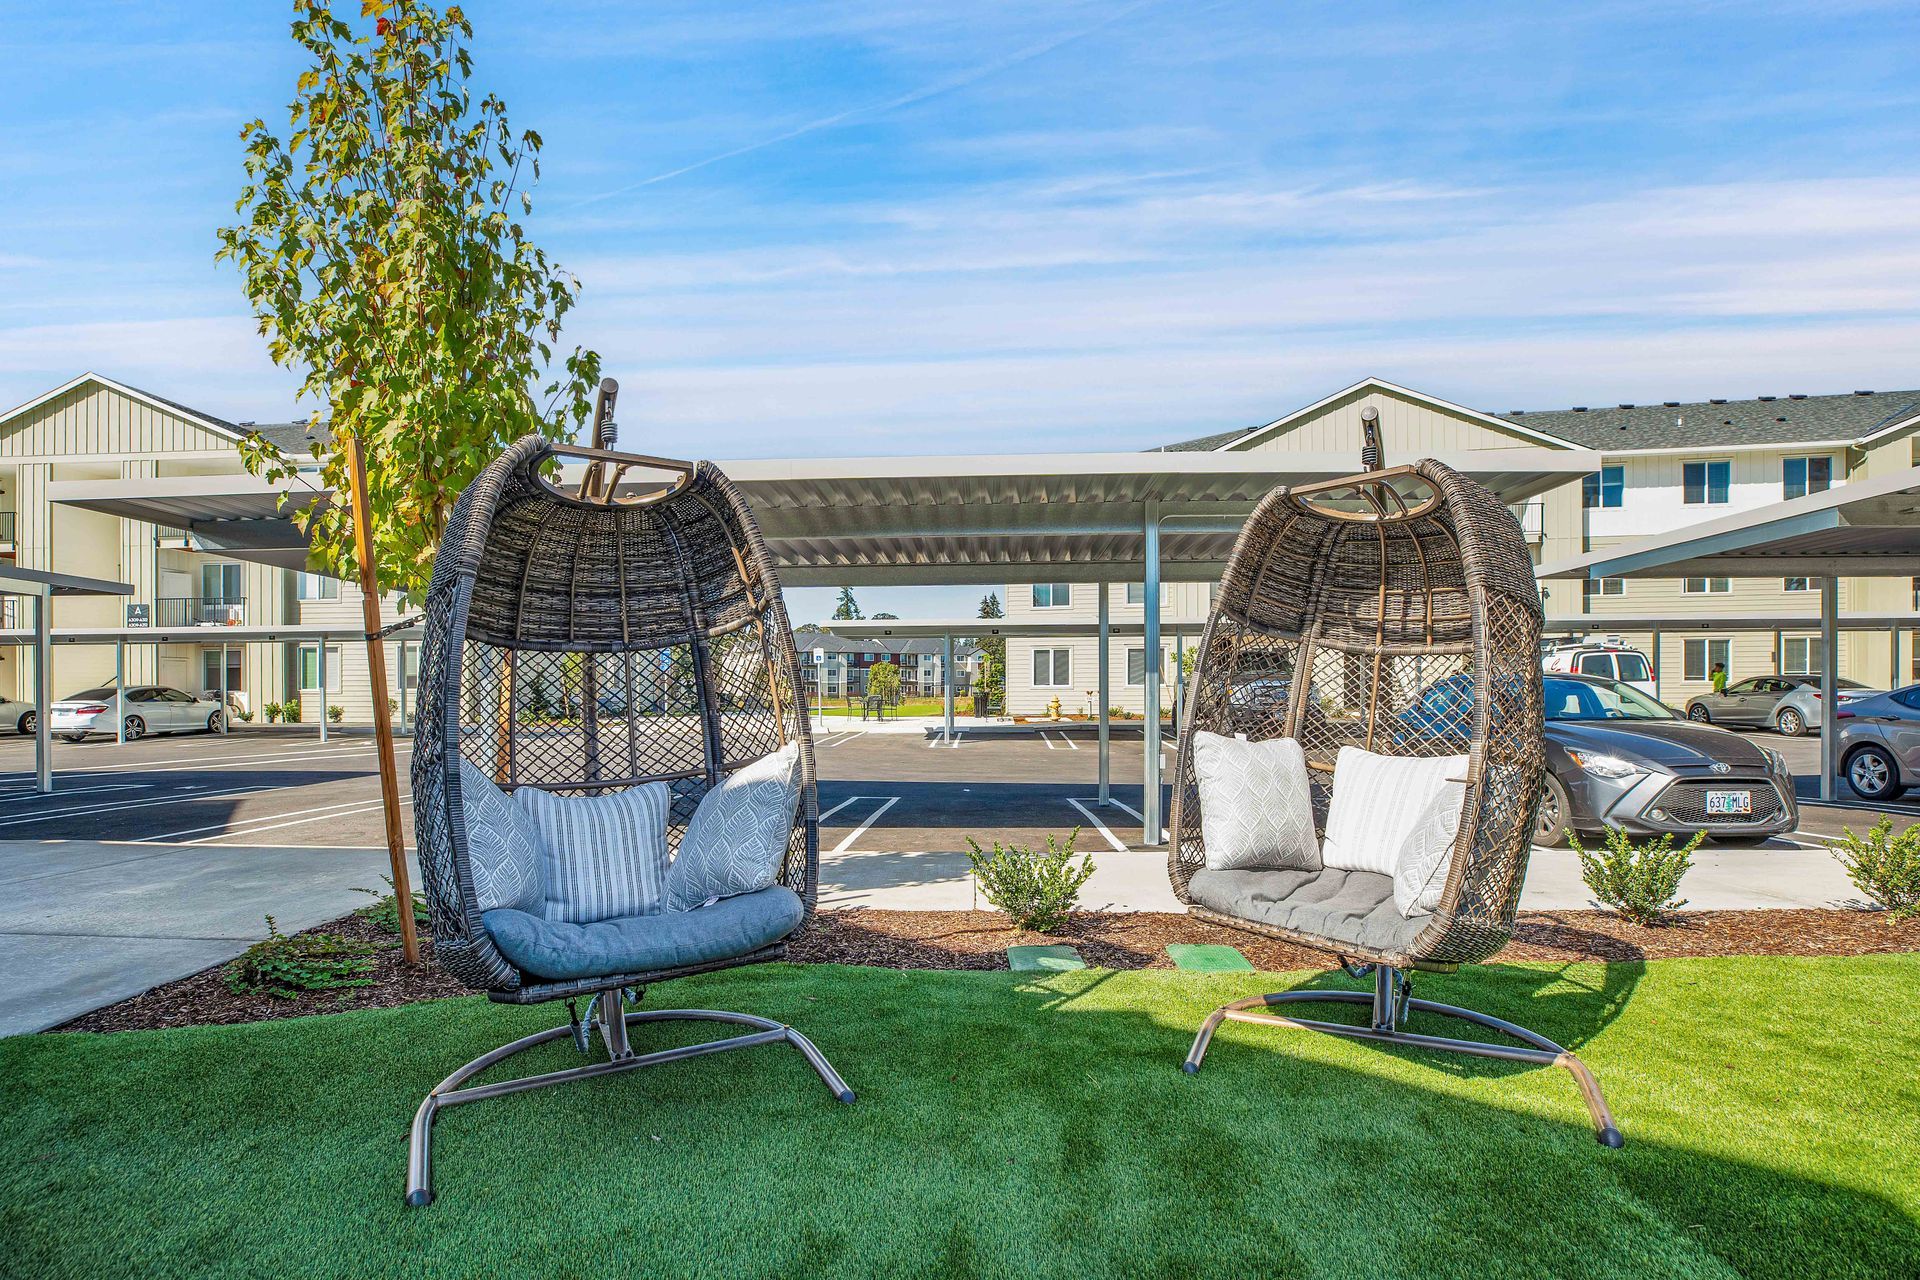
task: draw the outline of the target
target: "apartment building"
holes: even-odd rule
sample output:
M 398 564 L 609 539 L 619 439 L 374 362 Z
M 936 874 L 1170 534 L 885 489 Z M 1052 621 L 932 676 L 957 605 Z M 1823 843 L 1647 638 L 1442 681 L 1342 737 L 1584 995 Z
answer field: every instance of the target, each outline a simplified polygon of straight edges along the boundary
M 67 506 L 51 500 L 49 485 L 65 480 L 133 480 L 244 473 L 237 446 L 248 434 L 266 435 L 291 452 L 304 453 L 306 424 L 235 423 L 90 372 L 0 415 L 0 558 L 30 567 L 130 582 L 132 597 L 61 597 L 53 600 L 53 628 L 193 627 L 207 631 L 204 643 L 127 646 L 125 656 L 127 682 L 156 682 L 196 692 L 219 687 L 222 658 L 234 700 L 258 716 L 263 705 L 299 698 L 305 721 L 317 721 L 329 703 L 343 706 L 348 724 L 372 718 L 363 645 L 332 645 L 323 665 L 317 644 L 219 642 L 228 625 L 361 626 L 358 590 L 339 581 L 220 556 L 183 531 Z M 62 645 L 53 650 L 53 684 L 56 697 L 113 679 L 115 655 L 112 645 Z M 390 696 L 410 702 L 410 673 L 417 670 L 417 642 L 389 643 Z M 26 696 L 31 672 L 24 653 L 0 648 L 0 694 Z M 25 624 L 26 615 L 14 607 L 0 623 Z
M 925 637 L 904 639 L 839 637 L 829 629 L 807 625 L 795 629 L 795 641 L 803 678 L 813 700 L 839 700 L 848 696 L 859 697 L 865 692 L 869 669 L 881 662 L 892 662 L 900 671 L 902 693 L 912 696 L 934 696 L 943 692 L 944 641 Z M 955 644 L 956 692 L 965 692 L 971 672 L 977 670 L 977 655 L 972 644 Z
M 1512 448 L 1586 448 L 1601 454 L 1600 471 L 1516 508 L 1538 564 L 1920 464 L 1920 391 L 1804 395 L 1496 413 L 1478 411 L 1371 378 L 1260 427 L 1230 431 L 1166 446 L 1170 450 L 1360 452 L 1362 410 L 1377 409 L 1388 460 L 1409 460 L 1437 451 Z M 1734 676 L 1817 670 L 1822 657 L 1817 624 L 1818 582 L 1716 578 L 1542 584 L 1548 619 L 1590 619 L 1578 629 L 1652 650 L 1652 634 L 1606 628 L 1606 617 L 1765 615 L 1782 619 L 1774 631 L 1713 634 L 1676 628 L 1661 635 L 1659 673 L 1662 697 L 1677 703 L 1707 687 L 1712 663 L 1723 661 Z M 1008 643 L 1008 705 L 1014 714 L 1038 714 L 1056 695 L 1069 713 L 1094 707 L 1097 687 L 1096 588 L 1090 584 L 1010 584 L 1009 618 L 1085 622 L 1090 635 L 1076 640 L 1013 638 Z M 1839 658 L 1842 675 L 1876 687 L 1920 678 L 1920 657 L 1913 634 L 1902 643 L 1902 670 L 1894 671 L 1891 636 L 1884 633 L 1846 635 Z M 1920 579 L 1855 577 L 1840 581 L 1840 607 L 1843 612 L 1900 613 L 1920 606 Z M 1136 638 L 1114 638 L 1110 652 L 1111 705 L 1141 711 L 1145 652 Z M 1198 625 L 1210 609 L 1211 584 L 1168 584 L 1162 619 Z M 1112 587 L 1111 615 L 1116 622 L 1140 620 L 1140 586 Z M 1162 645 L 1162 672 L 1172 676 L 1175 641 Z M 1172 680 L 1162 682 L 1163 710 L 1172 705 Z

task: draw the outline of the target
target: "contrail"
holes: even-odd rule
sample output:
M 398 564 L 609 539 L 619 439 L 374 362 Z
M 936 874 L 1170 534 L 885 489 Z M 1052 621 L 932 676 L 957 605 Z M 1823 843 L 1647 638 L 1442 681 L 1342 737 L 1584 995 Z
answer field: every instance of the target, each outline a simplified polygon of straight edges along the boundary
M 960 89 L 1011 67 L 1026 63 L 1084 38 L 1161 1 L 1139 0 L 1087 27 L 1029 45 L 1010 54 L 882 102 L 860 106 L 814 120 L 768 138 L 733 148 L 630 184 L 578 200 L 575 205 L 590 204 L 682 176 L 705 167 L 757 151 L 859 118 L 876 117 Z

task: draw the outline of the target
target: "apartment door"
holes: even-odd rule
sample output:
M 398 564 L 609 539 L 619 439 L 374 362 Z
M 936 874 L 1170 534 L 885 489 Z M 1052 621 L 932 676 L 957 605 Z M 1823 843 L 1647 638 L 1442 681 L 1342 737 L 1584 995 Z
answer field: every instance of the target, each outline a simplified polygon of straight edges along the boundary
M 202 652 L 203 691 L 209 696 L 217 699 L 220 686 L 220 674 L 222 650 L 218 648 L 206 648 Z M 229 694 L 244 691 L 242 652 L 238 646 L 228 646 L 225 652 L 227 687 Z M 238 700 L 241 705 L 246 705 L 244 697 Z
M 202 565 L 202 616 L 194 618 L 193 622 L 226 622 L 230 609 L 241 604 L 243 600 L 243 569 L 239 563 L 214 562 Z

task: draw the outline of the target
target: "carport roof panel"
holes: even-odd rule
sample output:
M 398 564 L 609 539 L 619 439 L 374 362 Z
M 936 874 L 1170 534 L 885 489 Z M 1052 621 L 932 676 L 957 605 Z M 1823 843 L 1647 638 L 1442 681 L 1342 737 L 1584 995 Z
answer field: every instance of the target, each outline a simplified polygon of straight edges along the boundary
M 1822 492 L 1623 543 L 1541 567 L 1540 578 L 1732 576 L 1920 576 L 1920 466 L 1887 475 L 1850 482 Z
M 1154 500 L 1166 521 L 1162 536 L 1163 576 L 1170 580 L 1204 580 L 1218 575 L 1240 525 L 1256 501 L 1274 486 L 1352 474 L 1355 459 L 1348 453 L 1091 453 L 1027 455 L 746 460 L 718 463 L 748 498 L 785 586 L 989 582 L 1039 575 L 1062 581 L 1132 581 L 1142 561 L 1144 504 Z M 280 507 L 280 489 L 243 475 L 137 481 L 69 481 L 49 486 L 54 501 L 189 530 L 210 548 L 295 569 L 304 563 L 304 541 Z M 1516 448 L 1441 453 L 1439 459 L 1486 484 L 1508 502 L 1517 502 L 1593 469 L 1597 456 L 1585 451 Z M 638 489 L 659 483 L 640 472 L 631 483 Z
M 0 564 L 0 595 L 132 595 L 135 589 L 132 584 L 69 574 L 19 567 L 10 563 Z

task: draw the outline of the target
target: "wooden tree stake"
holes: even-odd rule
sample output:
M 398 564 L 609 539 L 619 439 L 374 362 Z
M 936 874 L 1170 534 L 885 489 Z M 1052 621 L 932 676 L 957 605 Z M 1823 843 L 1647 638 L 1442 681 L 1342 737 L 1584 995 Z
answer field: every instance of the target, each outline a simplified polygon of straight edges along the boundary
M 397 771 L 387 694 L 387 672 L 381 628 L 381 603 L 372 545 L 370 505 L 362 440 L 356 435 L 349 437 L 348 459 L 355 544 L 363 601 L 363 614 L 386 835 L 404 957 L 408 964 L 419 964 L 420 956 L 414 920 L 411 885 L 402 829 Z

